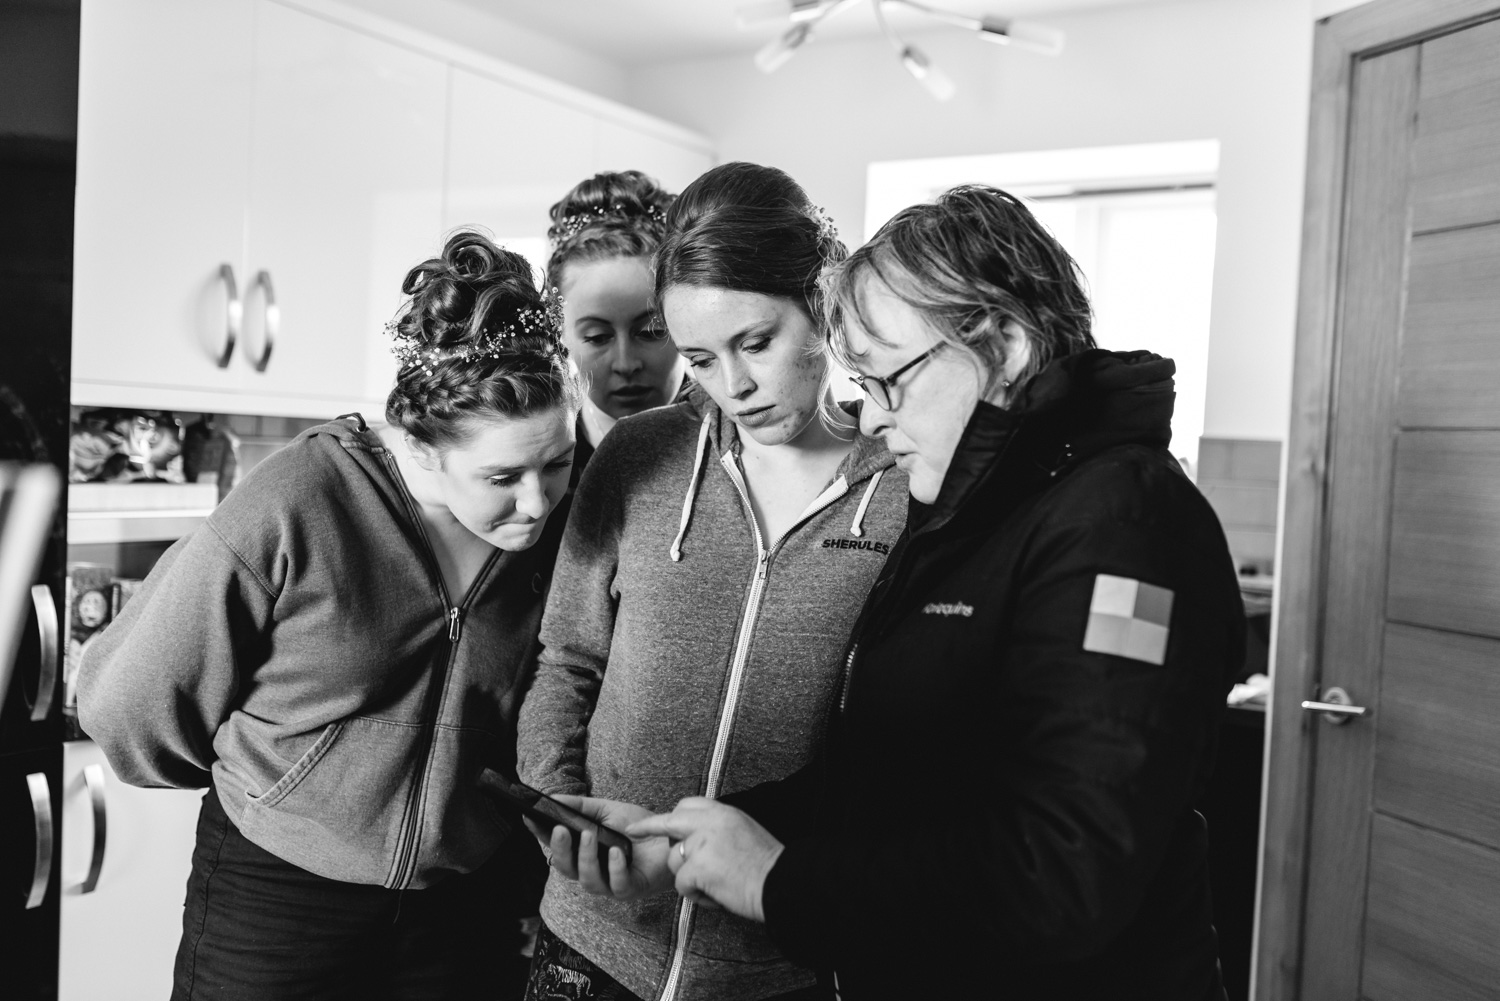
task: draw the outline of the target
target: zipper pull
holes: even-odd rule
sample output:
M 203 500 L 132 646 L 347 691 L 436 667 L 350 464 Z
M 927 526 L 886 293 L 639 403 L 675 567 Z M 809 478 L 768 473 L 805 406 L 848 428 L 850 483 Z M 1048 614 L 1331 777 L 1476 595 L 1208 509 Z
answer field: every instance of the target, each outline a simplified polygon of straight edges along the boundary
M 449 616 L 449 630 L 448 637 L 451 643 L 457 643 L 460 633 L 460 609 L 456 606 L 450 609 Z

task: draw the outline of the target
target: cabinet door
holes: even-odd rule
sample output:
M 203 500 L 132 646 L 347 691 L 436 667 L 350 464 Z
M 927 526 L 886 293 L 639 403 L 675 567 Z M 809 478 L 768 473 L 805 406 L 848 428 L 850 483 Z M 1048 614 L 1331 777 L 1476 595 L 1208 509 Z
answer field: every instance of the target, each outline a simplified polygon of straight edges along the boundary
M 249 146 L 251 0 L 82 0 L 73 308 L 74 344 L 72 362 L 75 402 L 101 402 L 93 384 L 233 389 L 247 371 L 235 358 L 225 369 L 216 365 L 225 347 L 228 300 L 220 266 L 229 265 L 242 292 L 247 279 L 243 266 L 244 207 Z
M 7 1001 L 53 1001 L 56 997 L 58 950 L 58 872 L 56 853 L 60 782 L 60 751 L 56 743 L 49 748 L 0 756 L 0 957 L 4 957 L 0 975 L 0 992 Z
M 706 151 L 684 145 L 610 120 L 599 120 L 595 170 L 640 170 L 654 177 L 670 191 L 678 192 L 712 165 L 712 159 Z
M 445 220 L 446 228 L 479 225 L 489 230 L 499 243 L 528 257 L 539 268 L 545 264 L 548 209 L 575 184 L 594 173 L 596 120 L 589 114 L 471 72 L 454 69 L 451 115 L 451 141 Z
M 256 393 L 316 398 L 350 410 L 385 390 L 368 391 L 367 360 L 385 350 L 381 329 L 401 301 L 400 284 L 408 268 L 433 252 L 441 224 L 447 68 L 441 61 L 266 0 L 256 5 L 249 224 L 245 346 L 249 362 L 264 358 L 267 309 L 266 287 L 255 280 L 263 272 L 268 275 L 280 322 L 263 372 L 250 372 Z
M 119 782 L 96 744 L 81 740 L 63 746 L 61 888 L 59 1001 L 156 1001 L 171 994 L 173 962 L 181 934 L 184 895 L 203 790 L 139 789 Z

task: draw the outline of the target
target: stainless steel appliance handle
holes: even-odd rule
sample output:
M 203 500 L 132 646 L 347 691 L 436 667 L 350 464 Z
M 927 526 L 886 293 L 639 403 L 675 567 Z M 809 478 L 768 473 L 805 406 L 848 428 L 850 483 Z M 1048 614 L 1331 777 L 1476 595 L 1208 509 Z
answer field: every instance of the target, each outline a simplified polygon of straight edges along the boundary
M 27 775 L 27 781 L 32 801 L 35 829 L 35 854 L 32 884 L 27 898 L 26 909 L 38 908 L 45 898 L 47 887 L 50 880 L 54 854 L 54 821 L 51 803 L 50 787 L 45 773 L 35 772 Z
M 35 701 L 31 705 L 30 719 L 35 722 L 45 721 L 51 710 L 57 684 L 59 653 L 59 624 L 50 586 L 36 583 L 30 590 L 37 620 L 40 645 L 40 660 Z
M 264 372 L 268 366 L 277 336 L 279 332 L 280 314 L 276 300 L 271 276 L 268 270 L 263 269 L 257 273 L 254 285 L 262 289 L 264 300 L 264 347 L 260 357 L 252 363 L 257 372 Z
M 223 346 L 217 361 L 218 368 L 226 368 L 230 361 L 239 335 L 243 314 L 243 307 L 232 265 L 224 262 L 219 269 L 219 276 L 225 286 L 226 294 L 225 321 L 225 336 Z
M 88 872 L 79 889 L 80 894 L 92 893 L 96 888 L 104 865 L 107 831 L 107 810 L 105 776 L 101 765 L 95 763 L 84 766 L 83 777 L 90 799 L 93 818 L 93 846 Z

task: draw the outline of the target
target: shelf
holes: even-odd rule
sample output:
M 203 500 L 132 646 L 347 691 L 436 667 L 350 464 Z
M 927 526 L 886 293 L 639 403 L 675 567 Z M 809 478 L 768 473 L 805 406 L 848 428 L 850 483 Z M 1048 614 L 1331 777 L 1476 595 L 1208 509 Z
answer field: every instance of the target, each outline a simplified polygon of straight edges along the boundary
M 207 517 L 212 509 L 182 509 L 178 510 L 97 512 L 73 512 L 68 515 L 68 544 L 87 544 L 174 540 L 194 531 Z
M 205 520 L 217 502 L 217 485 L 210 484 L 117 483 L 70 484 L 68 502 L 68 540 L 70 544 L 105 544 L 129 542 L 174 540 L 193 531 Z

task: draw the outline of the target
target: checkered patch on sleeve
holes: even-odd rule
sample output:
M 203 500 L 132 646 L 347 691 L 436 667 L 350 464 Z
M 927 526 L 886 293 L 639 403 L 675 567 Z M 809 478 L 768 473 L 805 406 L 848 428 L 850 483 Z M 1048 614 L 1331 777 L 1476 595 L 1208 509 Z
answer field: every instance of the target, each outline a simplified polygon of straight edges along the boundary
M 1164 664 L 1174 594 L 1171 590 L 1132 579 L 1100 573 L 1096 578 L 1083 644 L 1084 651 L 1113 655 L 1158 665 Z

